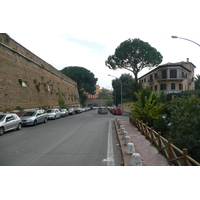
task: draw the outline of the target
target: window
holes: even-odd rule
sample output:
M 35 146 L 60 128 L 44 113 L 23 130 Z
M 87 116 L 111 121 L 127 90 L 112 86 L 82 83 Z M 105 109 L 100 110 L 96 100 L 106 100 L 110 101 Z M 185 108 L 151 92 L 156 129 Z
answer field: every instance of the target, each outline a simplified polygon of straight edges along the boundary
M 170 72 L 170 78 L 177 78 L 177 69 L 171 69 Z
M 166 79 L 167 77 L 167 70 L 162 70 L 162 79 Z
M 150 76 L 150 81 L 154 80 L 153 79 L 153 76 L 151 74 Z
M 166 83 L 162 83 L 164 84 L 161 84 L 161 90 L 166 90 Z
M 176 89 L 175 85 L 176 87 L 175 83 L 171 83 L 171 90 L 175 90 Z
M 155 80 L 156 79 L 158 78 L 158 74 L 156 72 L 154 75 Z
M 183 84 L 179 84 L 179 90 L 183 90 Z
M 157 85 L 155 85 L 154 88 L 155 91 L 157 91 Z
M 185 78 L 184 72 L 182 72 L 182 78 Z

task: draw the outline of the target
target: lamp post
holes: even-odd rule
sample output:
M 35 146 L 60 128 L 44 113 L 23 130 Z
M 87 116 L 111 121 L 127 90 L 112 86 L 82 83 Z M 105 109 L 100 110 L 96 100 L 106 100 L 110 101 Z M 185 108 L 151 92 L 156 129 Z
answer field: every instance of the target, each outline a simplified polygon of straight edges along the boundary
M 200 46 L 200 44 L 198 44 L 198 43 L 188 39 L 176 36 L 170 36 L 174 39 L 178 39 L 177 38 L 189 41 L 198 45 L 199 46 Z
M 119 78 L 121 85 L 121 107 L 122 111 L 123 109 L 122 102 L 123 104 L 122 99 L 122 82 Z M 115 78 L 118 78 L 109 74 L 107 75 Z

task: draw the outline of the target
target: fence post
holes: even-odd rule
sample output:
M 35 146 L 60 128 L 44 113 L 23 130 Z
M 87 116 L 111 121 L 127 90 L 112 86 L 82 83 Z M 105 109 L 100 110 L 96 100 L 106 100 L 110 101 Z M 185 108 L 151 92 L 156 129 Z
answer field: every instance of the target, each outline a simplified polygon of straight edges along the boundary
M 152 144 L 153 142 L 153 128 L 151 126 L 150 133 L 150 138 Z
M 161 142 L 160 135 L 161 137 L 161 132 L 158 132 L 158 150 L 160 153 L 161 147 Z
M 168 140 L 168 161 L 171 166 L 172 163 L 171 161 L 172 157 L 172 153 L 171 146 L 172 140 L 170 137 Z
M 188 149 L 184 148 L 183 151 L 183 166 L 188 166 L 187 161 Z

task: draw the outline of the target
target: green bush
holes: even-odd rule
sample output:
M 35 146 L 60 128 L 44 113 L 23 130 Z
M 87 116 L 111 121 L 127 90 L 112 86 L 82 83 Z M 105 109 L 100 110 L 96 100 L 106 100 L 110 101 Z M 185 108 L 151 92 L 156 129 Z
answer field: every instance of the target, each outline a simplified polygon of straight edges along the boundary
M 170 112 L 169 121 L 170 119 L 171 124 L 169 127 L 169 132 L 170 136 L 172 139 L 174 144 L 180 149 L 187 148 L 190 156 L 200 162 L 200 99 L 196 96 L 189 96 L 187 97 L 177 98 L 172 100 L 168 109 Z
M 149 93 L 145 93 L 146 95 L 146 96 L 141 92 L 137 92 L 139 93 L 135 93 L 138 101 L 136 102 L 132 108 L 131 113 L 133 116 L 140 119 L 149 126 L 153 126 L 156 120 L 161 116 L 162 116 L 161 112 L 163 108 L 163 104 L 160 101 L 160 97 L 161 95 L 154 92 Z

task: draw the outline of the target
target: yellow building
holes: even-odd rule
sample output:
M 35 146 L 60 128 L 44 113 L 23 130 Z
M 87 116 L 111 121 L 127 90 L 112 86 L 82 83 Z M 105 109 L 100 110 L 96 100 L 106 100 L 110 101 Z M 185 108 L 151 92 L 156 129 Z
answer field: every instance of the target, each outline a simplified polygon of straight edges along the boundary
M 194 70 L 196 67 L 193 63 L 189 62 L 189 59 L 187 59 L 187 62 L 169 63 L 162 65 L 161 65 L 154 69 L 149 72 L 138 79 L 141 84 L 145 87 L 145 86 L 149 86 L 151 87 L 153 91 L 163 91 L 167 93 L 177 93 L 183 91 L 189 90 L 193 90 L 195 89 L 194 80 Z

